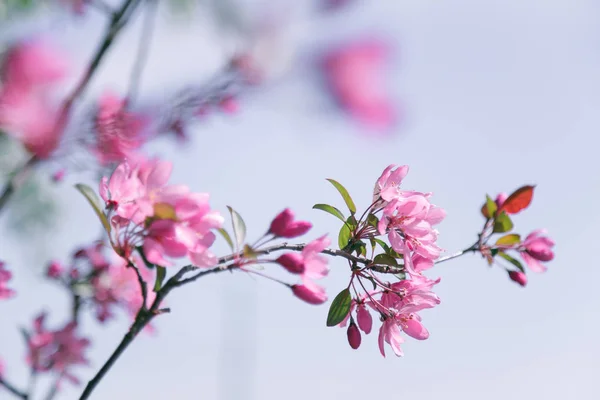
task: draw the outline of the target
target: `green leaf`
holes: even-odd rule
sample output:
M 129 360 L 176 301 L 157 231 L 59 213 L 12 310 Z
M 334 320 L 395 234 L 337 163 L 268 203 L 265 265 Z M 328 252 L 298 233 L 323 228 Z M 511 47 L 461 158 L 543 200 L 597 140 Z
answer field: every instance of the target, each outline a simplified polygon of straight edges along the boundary
M 312 209 L 318 209 L 326 212 L 336 217 L 342 221 L 343 222 L 347 221 L 343 214 L 340 210 L 330 205 L 324 204 L 315 204 Z
M 164 280 L 166 276 L 166 268 L 162 266 L 156 266 L 157 271 L 155 283 L 154 288 L 154 292 L 158 292 L 161 288 Z
M 360 256 L 366 256 L 366 244 L 362 241 L 358 240 L 360 241 L 357 241 L 353 242 L 350 248 L 350 253 L 355 252 Z
M 368 225 L 373 227 L 376 228 L 378 227 L 379 219 L 373 214 L 369 214 L 367 218 L 367 221 Z
M 390 249 L 390 246 L 382 240 L 380 239 L 374 238 L 374 241 L 379 244 L 386 253 L 389 253 Z
M 355 214 L 356 212 L 356 207 L 351 197 L 345 187 L 338 182 L 332 179 L 327 179 L 338 191 L 342 196 L 351 214 Z
M 396 259 L 388 254 L 378 254 L 373 260 L 374 263 L 380 265 L 387 265 L 397 267 L 398 263 Z
M 490 250 L 491 256 L 493 257 L 497 255 L 499 251 L 499 250 L 494 248 Z
M 496 233 L 503 233 L 512 230 L 513 226 L 514 226 L 510 218 L 506 212 L 502 211 L 496 218 L 494 225 L 493 232 Z
M 243 249 L 244 257 L 250 259 L 256 259 L 258 255 L 251 246 L 250 246 L 246 244 Z
M 488 195 L 486 195 L 486 202 L 484 216 L 489 219 L 489 218 L 493 218 L 497 210 L 497 205 L 495 201 Z
M 246 227 L 245 223 L 240 215 L 231 207 L 227 205 L 227 207 L 230 212 L 232 220 L 232 224 L 234 233 L 234 236 L 236 240 L 236 249 L 240 249 L 245 241 L 246 233 Z
M 225 240 L 232 250 L 234 250 L 234 245 L 232 240 L 229 234 L 225 229 L 221 228 L 217 229 L 217 230 Z
M 102 204 L 100 200 L 94 191 L 88 186 L 84 184 L 76 184 L 75 186 L 78 191 L 86 198 L 96 214 L 100 220 L 106 232 L 110 235 L 111 230 L 111 226 L 108 220 L 104 214 Z
M 507 254 L 499 250 L 498 255 L 506 260 L 523 272 L 525 272 L 525 269 L 521 263 L 521 262 Z
M 508 234 L 506 235 L 501 237 L 497 240 L 495 244 L 497 245 L 510 246 L 517 244 L 519 244 L 521 240 L 520 235 L 516 234 Z
M 344 320 L 350 311 L 352 301 L 350 292 L 348 288 L 346 288 L 339 293 L 334 299 L 330 307 L 327 318 L 327 326 L 331 327 L 337 325 Z
M 344 250 L 348 245 L 351 237 L 351 231 L 348 225 L 344 224 L 341 228 L 339 232 L 338 239 L 338 243 L 340 250 Z

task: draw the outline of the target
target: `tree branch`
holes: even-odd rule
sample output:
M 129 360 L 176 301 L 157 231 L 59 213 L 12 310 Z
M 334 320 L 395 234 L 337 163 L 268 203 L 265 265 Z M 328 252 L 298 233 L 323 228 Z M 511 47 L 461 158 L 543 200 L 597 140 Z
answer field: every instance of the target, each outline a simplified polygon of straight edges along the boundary
M 2 386 L 15 396 L 20 398 L 24 400 L 26 400 L 29 398 L 28 394 L 22 391 L 21 391 L 6 381 L 0 376 L 0 386 Z
M 157 0 L 147 0 L 148 4 L 140 38 L 140 41 L 136 58 L 131 73 L 129 91 L 128 89 L 127 101 L 129 104 L 134 101 L 137 94 L 143 73 L 149 53 L 150 46 L 152 39 L 152 35 L 154 28 L 154 23 L 156 16 L 156 11 L 158 7 Z

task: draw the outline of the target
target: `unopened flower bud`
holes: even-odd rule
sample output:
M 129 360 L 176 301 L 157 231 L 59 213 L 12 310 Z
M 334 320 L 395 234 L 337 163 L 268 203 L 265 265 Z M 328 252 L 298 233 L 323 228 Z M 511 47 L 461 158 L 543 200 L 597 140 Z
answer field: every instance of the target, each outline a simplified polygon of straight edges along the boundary
M 303 235 L 312 228 L 312 223 L 305 221 L 294 221 L 294 213 L 288 208 L 287 208 L 276 216 L 272 222 L 268 233 L 274 234 L 276 237 L 293 238 Z
M 323 303 L 327 300 L 327 296 L 325 290 L 321 287 L 311 282 L 306 282 L 305 284 L 299 285 L 293 285 L 291 288 L 295 296 L 310 304 L 318 305 Z
M 495 201 L 496 204 L 498 209 L 500 209 L 508 197 L 508 196 L 506 193 L 502 192 L 503 193 L 499 193 L 496 198 Z
M 46 272 L 46 276 L 53 279 L 59 278 L 64 269 L 63 268 L 58 262 L 54 261 L 48 265 Z
M 355 323 L 352 320 L 347 331 L 348 342 L 353 349 L 358 349 L 361 343 L 361 335 L 359 330 Z
M 300 254 L 296 253 L 285 253 L 276 259 L 277 264 L 278 263 L 291 273 L 300 274 L 304 272 L 305 267 L 303 258 Z
M 61 169 L 57 171 L 52 175 L 52 180 L 54 183 L 58 183 L 61 182 L 66 174 L 66 169 Z
M 527 282 L 527 277 L 523 272 L 519 271 L 508 271 L 508 274 L 511 280 L 515 282 L 524 287 L 526 286 Z
M 224 112 L 228 114 L 233 114 L 239 111 L 239 104 L 233 96 L 229 95 L 221 99 L 219 103 L 219 108 Z

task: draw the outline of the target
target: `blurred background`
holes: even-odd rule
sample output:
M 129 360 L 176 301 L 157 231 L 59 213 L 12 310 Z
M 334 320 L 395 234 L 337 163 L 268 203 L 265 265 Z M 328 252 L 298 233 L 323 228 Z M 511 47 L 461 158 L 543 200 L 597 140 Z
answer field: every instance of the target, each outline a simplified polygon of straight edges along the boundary
M 600 196 L 598 133 L 600 126 L 600 3 L 593 0 L 449 0 L 445 1 L 172 0 L 158 2 L 136 105 L 150 114 L 161 113 L 186 88 L 210 85 L 239 51 L 252 54 L 263 79 L 236 92 L 237 112 L 217 112 L 189 123 L 184 146 L 166 135 L 148 144 L 148 152 L 174 162 L 173 181 L 211 195 L 211 205 L 225 214 L 229 204 L 244 216 L 251 240 L 263 234 L 274 215 L 287 206 L 315 225 L 308 240 L 340 229 L 334 218 L 311 208 L 316 202 L 343 206 L 326 178 L 335 178 L 347 187 L 360 209 L 369 206 L 374 183 L 388 163 L 407 164 L 412 168 L 403 187 L 435 194 L 432 200 L 449 214 L 440 227 L 440 245 L 450 253 L 472 244 L 483 222 L 479 209 L 487 193 L 509 192 L 524 184 L 538 184 L 532 207 L 513 218 L 519 233 L 545 227 L 556 242 L 556 257 L 544 275 L 530 274 L 527 288 L 515 285 L 501 268 L 491 268 L 478 256 L 469 255 L 435 267 L 427 275 L 443 279 L 435 289 L 443 304 L 421 314 L 432 336 L 424 342 L 406 339 L 404 358 L 379 355 L 376 330 L 364 338 L 359 350 L 349 348 L 344 329 L 325 327 L 328 306 L 308 306 L 274 283 L 235 273 L 207 277 L 172 293 L 166 302 L 173 312 L 155 319 L 155 332 L 138 338 L 100 384 L 92 399 L 360 399 L 371 397 L 438 399 L 599 399 L 600 391 L 594 379 L 600 374 L 600 294 L 595 283 L 600 277 L 594 242 L 600 217 L 593 200 Z M 19 327 L 28 325 L 41 308 L 48 310 L 50 323 L 59 324 L 67 318 L 69 298 L 42 275 L 49 259 L 67 260 L 73 249 L 96 239 L 100 229 L 95 215 L 73 186 L 78 181 L 98 185 L 78 147 L 67 147 L 0 215 L 0 256 L 11 268 L 16 298 L 0 303 L 0 356 L 4 360 L 6 376 L 24 386 L 28 374 Z M 89 5 L 81 15 L 70 12 L 71 2 L 59 6 L 31 1 L 31 7 L 15 11 L 15 1 L 1 1 L 0 40 L 5 47 L 18 38 L 43 34 L 67 50 L 77 70 L 85 66 L 103 32 L 106 16 Z M 76 110 L 74 119 L 84 119 L 89 106 L 106 88 L 126 93 L 144 26 L 144 11 L 137 13 L 111 49 Z M 379 49 L 358 63 L 354 81 L 365 84 L 353 90 L 386 102 L 374 112 L 357 111 L 356 104 L 343 98 L 325 58 L 365 41 Z M 99 325 L 89 314 L 82 320 L 84 332 L 91 338 L 90 366 L 75 370 L 84 383 L 91 378 L 118 343 L 131 322 L 124 313 L 113 324 Z M 342 260 L 331 259 L 331 274 L 324 280 L 331 298 L 346 284 L 348 271 Z M 19 152 L 4 144 L 0 161 L 7 173 Z M 76 399 L 83 387 L 64 386 L 56 398 Z M 66 167 L 67 177 L 56 185 L 45 174 Z M 221 240 L 214 247 L 218 255 L 228 251 Z M 77 78 L 57 90 L 66 93 Z M 0 389 L 0 399 L 11 397 Z M 75 123 L 69 133 L 82 128 Z

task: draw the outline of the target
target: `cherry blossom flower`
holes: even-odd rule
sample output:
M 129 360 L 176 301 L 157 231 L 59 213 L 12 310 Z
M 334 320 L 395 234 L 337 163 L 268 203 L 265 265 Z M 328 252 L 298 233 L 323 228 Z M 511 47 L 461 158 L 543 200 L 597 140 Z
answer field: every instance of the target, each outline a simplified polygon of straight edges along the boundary
M 519 248 L 520 254 L 523 259 L 531 270 L 535 272 L 545 272 L 548 268 L 540 262 L 545 262 L 550 261 L 554 258 L 554 254 L 552 250 L 555 244 L 553 240 L 546 236 L 543 236 L 547 231 L 540 229 L 534 231 L 527 236 Z
M 322 236 L 306 245 L 300 254 L 302 258 L 304 266 L 304 270 L 301 274 L 302 284 L 293 286 L 292 288 L 294 295 L 311 304 L 321 304 L 327 300 L 327 296 L 325 290 L 314 282 L 314 280 L 320 279 L 326 276 L 329 271 L 326 258 L 320 252 L 330 245 L 330 240 L 326 236 Z
M 206 267 L 213 266 L 216 262 L 216 257 L 209 250 L 216 238 L 212 230 L 222 227 L 223 218 L 219 213 L 210 209 L 208 194 L 191 193 L 187 187 L 182 185 L 168 185 L 172 167 L 171 163 L 153 159 L 130 165 L 127 161 L 119 164 L 109 179 L 103 177 L 100 189 L 100 193 L 105 202 L 109 218 L 114 228 L 113 246 L 117 253 L 128 258 L 134 247 L 141 246 L 148 261 L 158 265 L 167 266 L 173 264 L 170 258 L 180 258 L 186 256 L 197 266 Z
M 47 41 L 37 40 L 31 40 L 19 43 L 8 50 L 1 67 L 0 77 L 2 84 L 0 91 L 0 128 L 23 143 L 26 149 L 39 158 L 48 158 L 58 146 L 64 127 L 59 124 L 57 108 L 51 101 L 51 91 L 66 75 L 68 69 L 66 57 Z
M 95 122 L 96 144 L 92 150 L 102 165 L 107 165 L 113 163 L 118 163 L 126 159 L 132 161 L 139 157 L 136 152 L 147 140 L 142 134 L 143 129 L 148 125 L 149 120 L 147 117 L 129 112 L 126 108 L 126 100 L 120 98 L 115 94 L 111 92 L 105 92 L 101 97 L 99 101 Z
M 323 65 L 324 75 L 333 94 L 342 106 L 355 117 L 367 125 L 379 129 L 385 129 L 390 127 L 396 120 L 395 110 L 387 90 L 387 86 L 383 79 L 383 69 L 390 50 L 387 45 L 381 42 L 369 40 L 352 43 L 331 51 L 325 55 Z
M 73 322 L 68 323 L 61 329 L 53 331 L 47 330 L 44 325 L 46 314 L 42 313 L 34 320 L 33 332 L 28 333 L 28 355 L 27 360 L 32 369 L 38 372 L 54 372 L 58 375 L 67 379 L 76 384 L 80 381 L 69 371 L 73 366 L 80 365 L 86 365 L 90 362 L 85 358 L 84 353 L 90 343 L 88 339 L 79 337 L 76 334 L 77 325 Z

